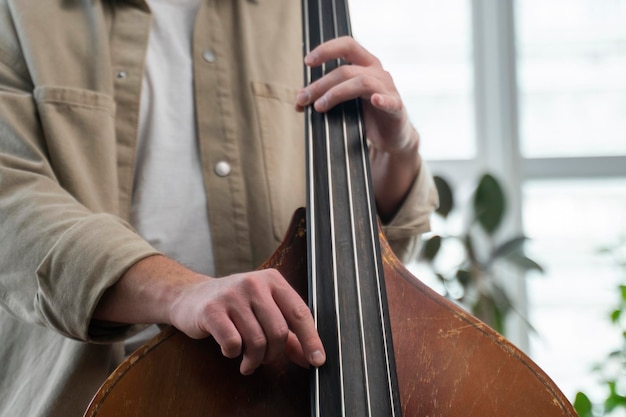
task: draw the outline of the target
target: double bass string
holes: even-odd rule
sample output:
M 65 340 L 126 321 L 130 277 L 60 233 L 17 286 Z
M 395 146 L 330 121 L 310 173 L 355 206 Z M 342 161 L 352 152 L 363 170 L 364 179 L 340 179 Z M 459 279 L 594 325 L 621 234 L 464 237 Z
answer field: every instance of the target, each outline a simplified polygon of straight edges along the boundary
M 358 313 L 358 318 L 362 355 L 362 364 L 363 374 L 365 378 L 365 393 L 367 404 L 368 416 L 372 416 L 372 402 L 370 392 L 370 385 L 368 367 L 368 353 L 366 343 L 364 330 L 363 299 L 361 288 L 361 283 L 360 264 L 356 245 L 352 245 L 353 259 L 355 265 L 354 274 L 355 285 L 357 293 Z M 346 111 L 346 105 L 342 103 L 341 108 L 343 139 L 347 183 L 350 214 L 350 229 L 352 237 L 352 241 L 356 243 L 357 237 L 355 226 L 355 210 L 353 198 L 354 191 L 352 175 L 350 173 L 350 160 L 348 138 L 349 140 L 348 125 Z M 372 212 L 369 197 L 368 181 L 365 174 L 366 189 L 368 212 L 368 220 L 370 225 L 372 225 Z M 333 16 L 334 29 L 336 37 L 340 36 L 339 26 L 336 12 Z M 362 138 L 363 132 L 361 128 L 361 121 L 360 116 L 357 111 L 358 123 L 357 122 L 359 138 Z M 336 0 L 332 0 L 333 7 L 334 11 L 339 11 Z M 361 155 L 366 155 L 363 145 L 363 141 L 359 140 L 361 147 Z M 348 15 L 347 4 L 343 2 L 346 16 Z M 346 31 L 346 35 L 351 35 L 349 25 Z M 342 65 L 341 59 L 337 59 L 337 66 Z M 378 270 L 376 270 L 377 281 L 380 282 Z M 375 252 L 370 255 L 375 259 Z
M 305 110 L 307 132 L 306 130 L 307 144 L 307 165 L 308 197 L 307 223 L 310 231 L 314 231 L 317 227 L 315 214 L 317 210 L 316 205 L 315 191 L 313 170 L 314 162 L 312 122 L 312 111 L 309 106 Z M 316 233 L 308 233 L 309 283 L 309 304 L 312 311 L 315 325 L 319 330 L 319 324 L 317 284 L 317 248 Z M 308 0 L 303 0 L 302 15 L 303 13 L 303 33 L 305 53 L 310 52 L 311 48 L 310 32 L 311 32 Z M 313 386 L 311 399 L 313 403 L 312 409 L 316 417 L 320 417 L 320 385 L 319 370 L 317 367 L 313 373 L 312 382 Z M 305 65 L 305 80 L 308 86 L 312 81 L 312 69 Z
M 331 142 L 330 125 L 327 112 L 323 115 L 325 130 L 327 172 L 329 207 L 330 226 L 332 262 L 333 273 L 332 277 L 334 290 L 335 312 L 335 317 L 337 329 L 337 336 L 339 363 L 339 372 L 342 409 L 341 407 L 342 416 L 345 417 L 346 413 L 345 386 L 344 368 L 342 338 L 340 301 L 339 298 L 339 284 L 337 268 L 338 264 L 335 215 L 335 209 L 333 187 L 333 181 L 331 157 L 330 149 L 333 144 Z M 320 33 L 322 42 L 324 42 L 323 33 L 324 22 L 322 16 L 321 3 L 318 3 L 320 6 L 319 20 L 320 24 Z M 324 62 L 322 65 L 322 73 L 327 74 L 327 66 Z
M 371 179 L 368 171 L 367 148 L 359 99 L 342 104 L 341 109 L 344 151 L 350 213 L 350 225 L 353 243 L 357 240 L 355 225 L 356 214 L 353 199 L 354 192 L 353 179 L 350 173 L 350 160 L 348 138 L 360 146 L 357 154 L 361 159 L 363 187 L 366 195 L 365 201 L 367 207 L 365 217 L 369 227 L 370 235 L 370 241 L 374 243 L 371 247 L 370 259 L 374 262 L 373 269 L 375 281 L 375 293 L 378 304 L 378 316 L 380 328 L 383 334 L 382 338 L 387 386 L 390 402 L 391 417 L 396 415 L 396 408 L 393 403 L 394 393 L 393 380 L 391 376 L 390 349 L 388 342 L 387 327 L 384 320 L 383 295 L 380 287 L 384 284 L 381 276 L 382 270 L 377 253 L 377 246 L 378 238 L 376 231 L 375 209 L 372 205 L 373 200 L 371 194 Z M 353 245 L 354 277 L 357 294 L 359 322 L 362 356 L 362 365 L 365 382 L 368 415 L 372 416 L 372 405 L 368 367 L 368 350 L 366 344 L 365 329 L 363 309 L 363 298 L 361 288 L 361 269 L 356 245 Z M 349 10 L 346 0 L 341 0 L 339 7 L 336 0 L 332 0 L 334 13 L 333 18 L 335 37 L 343 35 L 351 36 Z M 356 114 L 356 130 L 356 137 L 349 137 L 348 128 L 348 119 Z M 339 29 L 338 16 L 342 16 L 346 25 L 344 33 Z M 337 66 L 342 64 L 341 60 L 337 59 Z
M 379 262 L 380 258 L 377 255 L 377 250 L 378 236 L 376 236 L 377 225 L 376 223 L 375 208 L 371 206 L 373 199 L 371 193 L 372 188 L 371 177 L 368 171 L 367 175 L 362 175 L 366 197 L 368 212 L 367 219 L 369 223 L 370 239 L 374 244 L 372 247 L 372 258 L 374 263 L 374 267 L 376 280 L 376 293 L 378 301 L 380 325 L 383 335 L 383 340 L 385 363 L 388 384 L 389 396 L 392 402 L 391 407 L 392 417 L 396 416 L 396 408 L 393 403 L 394 393 L 393 379 L 391 368 L 392 367 L 391 350 L 388 341 L 390 337 L 384 318 L 385 318 L 384 299 L 381 289 L 385 283 L 381 276 L 382 266 Z M 362 160 L 363 167 L 367 167 L 369 162 L 368 160 L 367 145 L 363 129 L 364 123 L 362 119 L 362 113 L 359 108 L 356 113 L 359 138 L 363 138 L 360 142 L 363 151 L 360 153 Z M 348 34 L 352 36 L 350 25 L 350 18 L 349 9 L 346 0 L 342 0 L 345 7 L 346 20 L 348 23 Z M 360 108 L 358 100 L 355 105 Z
M 337 357 L 338 361 L 337 365 L 339 381 L 338 388 L 340 392 L 341 416 L 346 417 L 346 384 L 344 364 L 344 355 L 342 331 L 341 308 L 341 302 L 339 298 L 340 291 L 339 286 L 338 262 L 336 225 L 334 189 L 335 185 L 333 181 L 333 166 L 332 161 L 331 148 L 335 145 L 332 141 L 335 137 L 331 132 L 331 124 L 329 120 L 329 113 L 324 113 L 322 117 L 324 124 L 324 140 L 326 144 L 325 149 L 327 190 L 329 203 L 328 210 L 328 214 L 330 218 L 330 242 L 332 258 L 332 284 L 333 290 L 335 322 L 337 334 Z M 320 44 L 327 40 L 324 36 L 326 27 L 325 25 L 323 3 L 318 1 L 317 3 L 318 15 L 318 23 Z M 327 74 L 330 67 L 336 67 L 323 62 L 321 69 L 323 70 L 320 76 Z M 332 26 L 335 31 L 334 36 L 337 37 L 337 27 L 335 19 Z M 332 16 L 335 17 L 335 2 L 332 0 L 333 11 Z M 338 60 L 336 66 L 340 65 Z M 349 171 L 345 172 L 349 175 Z M 335 128 L 334 133 L 337 132 Z
M 338 359 L 337 363 L 340 393 L 339 398 L 342 416 L 346 416 L 345 385 L 343 363 L 342 337 L 338 294 L 339 294 L 338 284 L 336 240 L 334 204 L 334 200 L 332 192 L 333 186 L 331 163 L 329 149 L 331 145 L 330 140 L 330 126 L 327 114 L 322 115 L 324 138 L 326 145 L 326 172 L 328 208 L 331 254 L 332 281 L 334 300 L 334 307 L 335 323 L 337 334 L 336 338 Z M 314 369 L 314 389 L 313 398 L 315 405 L 314 412 L 317 417 L 321 416 L 320 369 Z M 304 1 L 306 48 L 307 53 L 313 49 L 310 36 L 312 28 L 310 27 L 311 19 L 308 13 L 309 7 L 308 1 Z M 316 325 L 319 325 L 319 314 L 317 302 L 317 290 L 319 275 L 317 269 L 313 269 L 311 278 L 314 291 L 314 314 Z M 319 40 L 321 44 L 324 40 L 324 23 L 322 5 L 319 1 L 317 5 L 317 20 Z M 309 156 L 309 178 L 314 178 L 313 171 L 315 167 L 314 150 L 312 142 L 313 132 L 309 131 L 309 139 Z M 311 182 L 310 200 L 312 205 L 310 207 L 312 225 L 316 225 L 315 213 L 317 213 L 314 182 Z M 307 85 L 313 81 L 312 70 L 307 67 Z M 322 76 L 327 73 L 327 66 L 325 62 L 321 67 Z M 310 121 L 313 110 L 309 107 L 306 112 Z M 313 267 L 318 262 L 314 252 L 312 262 Z M 316 239 L 314 232 L 311 239 Z M 310 122 L 309 127 L 314 123 Z
M 353 277 L 357 295 L 358 315 L 358 322 L 360 337 L 360 345 L 362 353 L 362 359 L 361 366 L 365 381 L 365 394 L 367 405 L 367 415 L 372 416 L 369 375 L 367 371 L 367 351 L 364 334 L 363 306 L 361 289 L 360 270 L 357 249 L 356 245 L 352 245 L 352 256 L 354 264 L 354 273 Z M 343 103 L 341 106 L 341 124 L 343 149 L 343 153 L 345 161 L 345 174 L 347 181 L 347 195 L 348 199 L 350 232 L 352 238 L 352 242 L 356 242 L 357 237 L 354 222 L 355 214 L 353 196 L 354 190 L 352 177 L 350 173 L 350 164 L 348 127 L 346 117 L 346 107 Z M 339 277 L 335 273 L 334 279 L 336 291 L 335 295 L 337 315 L 336 319 L 339 332 L 339 338 L 341 341 L 340 306 L 338 295 L 338 283 Z M 341 35 L 337 17 L 338 8 L 336 0 L 332 0 L 334 37 L 338 37 Z M 340 365 L 341 388 L 343 398 L 345 379 L 343 366 Z M 330 133 L 327 128 L 327 160 L 330 161 L 330 150 L 332 145 L 330 143 Z M 332 167 L 329 161 L 329 166 L 328 164 L 330 188 L 332 189 L 332 177 L 331 173 Z M 334 241 L 334 230 L 335 218 L 333 213 L 331 223 L 333 226 L 333 243 Z M 341 59 L 336 59 L 336 67 L 342 65 Z M 328 117 L 325 113 L 325 121 L 328 127 Z M 323 20 L 320 13 L 320 24 L 323 25 Z M 345 400 L 342 412 L 345 413 Z M 337 257 L 336 251 L 334 252 L 335 261 Z M 341 360 L 342 355 L 341 351 L 339 355 Z
M 309 222 L 311 230 L 316 230 L 317 226 L 316 215 L 317 211 L 315 194 L 316 190 L 314 170 L 316 164 L 314 146 L 313 148 L 312 115 L 313 111 L 310 106 L 306 108 L 309 129 L 308 134 L 309 139 L 308 143 L 309 195 Z M 318 262 L 316 249 L 318 244 L 316 233 L 310 233 L 311 278 L 312 304 L 315 323 L 319 330 L 318 287 L 318 280 L 319 274 L 316 266 Z M 343 391 L 343 379 L 341 337 L 341 330 L 338 316 L 340 311 L 334 310 L 338 336 L 337 340 L 339 359 L 338 361 L 341 393 L 340 397 L 341 403 L 341 415 L 345 417 L 345 395 Z M 331 165 L 328 159 L 330 155 L 326 151 L 327 180 L 329 185 L 327 198 L 329 202 L 328 206 L 329 212 L 331 240 L 329 244 L 334 245 L 335 239 L 333 206 Z M 303 0 L 303 5 L 305 46 L 307 54 L 312 50 L 311 39 L 311 19 L 308 12 L 309 5 L 307 0 Z M 321 416 L 320 373 L 319 369 L 314 369 L 314 391 L 312 397 L 314 404 L 313 411 L 316 417 Z M 335 306 L 339 305 L 336 297 L 338 293 L 337 289 L 336 252 L 334 247 L 331 252 L 333 254 L 332 271 L 333 284 L 335 297 Z M 320 44 L 323 40 L 323 30 L 324 24 L 321 3 L 317 2 L 317 10 Z M 329 145 L 329 125 L 327 116 L 323 115 L 323 126 L 327 150 Z M 307 85 L 312 83 L 313 77 L 311 68 L 306 67 Z M 326 64 L 322 64 L 322 74 L 326 74 Z
M 342 339 L 341 314 L 341 303 L 339 299 L 339 283 L 337 267 L 338 266 L 337 245 L 335 205 L 333 189 L 334 189 L 330 148 L 334 145 L 331 142 L 331 129 L 328 112 L 323 114 L 325 139 L 326 143 L 326 160 L 329 208 L 330 230 L 330 241 L 332 257 L 332 276 L 335 312 L 335 323 L 337 331 L 339 382 L 341 405 L 341 413 L 342 417 L 346 417 L 346 406 L 345 377 Z M 322 2 L 317 2 L 320 43 L 325 42 L 324 33 L 325 26 L 324 13 L 322 6 Z M 328 64 L 322 63 L 322 76 L 328 73 Z
M 314 370 L 311 376 L 313 416 L 346 415 L 360 415 L 374 417 L 386 417 L 397 416 L 393 392 L 391 348 L 387 339 L 389 333 L 384 312 L 384 283 L 379 253 L 376 217 L 369 180 L 367 148 L 358 99 L 337 106 L 324 114 L 316 112 L 309 106 L 306 110 L 307 132 L 307 163 L 309 191 L 309 208 L 307 216 L 311 232 L 309 237 L 310 275 L 310 302 L 315 322 L 327 348 L 330 360 L 323 368 Z M 350 34 L 347 5 L 344 0 L 303 0 L 304 51 L 309 52 L 316 46 L 333 38 Z M 305 67 L 305 79 L 307 85 L 345 63 L 341 58 L 314 68 Z
M 396 408 L 393 404 L 394 390 L 391 368 L 391 360 L 390 353 L 391 349 L 388 343 L 389 338 L 388 329 L 384 320 L 385 314 L 383 296 L 381 289 L 385 283 L 381 276 L 382 266 L 379 262 L 380 258 L 377 255 L 377 250 L 378 236 L 376 236 L 377 225 L 376 223 L 375 208 L 371 206 L 373 199 L 371 193 L 372 188 L 371 177 L 368 172 L 360 177 L 364 180 L 364 187 L 366 195 L 367 209 L 367 218 L 369 225 L 371 243 L 373 242 L 371 258 L 374 263 L 374 267 L 376 282 L 376 292 L 379 310 L 380 327 L 383 333 L 383 342 L 386 372 L 388 384 L 389 397 L 392 402 L 391 406 L 392 416 L 396 416 Z M 360 153 L 362 160 L 363 167 L 367 167 L 369 162 L 368 158 L 367 147 L 365 132 L 363 130 L 364 123 L 362 119 L 362 113 L 359 108 L 356 112 L 358 132 L 362 149 Z M 352 36 L 350 25 L 350 18 L 349 9 L 346 0 L 342 0 L 345 7 L 346 22 L 348 22 L 348 34 Z M 360 108 L 360 104 L 357 99 L 356 106 Z
M 389 398 L 393 400 L 394 394 L 391 373 L 390 347 L 388 343 L 388 330 L 384 320 L 385 315 L 384 310 L 383 295 L 381 289 L 382 285 L 385 285 L 381 275 L 382 266 L 379 262 L 379 258 L 376 253 L 377 249 L 375 243 L 372 248 L 371 258 L 374 264 L 376 287 L 375 285 L 378 304 L 378 314 L 380 322 L 380 327 L 383 333 L 383 342 L 385 365 L 388 384 Z M 371 193 L 372 186 L 370 175 L 364 175 L 360 177 L 363 179 L 366 196 L 367 206 L 367 221 L 369 226 L 371 242 L 377 243 L 376 229 L 375 209 L 371 204 L 373 200 Z M 359 137 L 364 139 L 359 142 L 363 151 L 359 152 L 362 159 L 361 163 L 366 167 L 368 163 L 368 154 L 366 150 L 365 132 L 363 130 L 363 123 L 360 111 L 356 112 L 358 121 L 357 125 Z M 395 408 L 392 401 L 391 406 L 392 417 L 396 415 Z M 361 323 L 363 321 L 362 306 L 360 308 Z M 366 355 L 366 349 L 363 344 L 364 355 Z M 368 365 L 366 356 L 364 366 Z M 359 292 L 359 300 L 361 306 L 361 296 Z M 352 184 L 350 180 L 350 188 L 352 191 Z M 359 269 L 357 267 L 357 274 Z

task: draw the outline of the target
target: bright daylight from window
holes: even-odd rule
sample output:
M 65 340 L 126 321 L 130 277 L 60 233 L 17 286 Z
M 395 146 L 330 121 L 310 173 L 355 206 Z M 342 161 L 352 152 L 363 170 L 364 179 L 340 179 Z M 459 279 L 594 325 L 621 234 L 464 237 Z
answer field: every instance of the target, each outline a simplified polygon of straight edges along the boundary
M 474 134 L 473 91 L 471 51 L 470 3 L 466 0 L 427 1 L 387 0 L 383 3 L 370 0 L 351 1 L 351 13 L 354 36 L 378 57 L 393 76 L 397 86 L 408 108 L 413 122 L 424 137 L 438 139 L 422 141 L 422 152 L 428 159 L 469 159 L 475 156 Z
M 545 273 L 527 275 L 525 295 L 522 290 L 518 301 L 537 332 L 528 332 L 529 343 L 524 347 L 572 401 L 578 390 L 583 390 L 596 400 L 604 398 L 608 391 L 592 368 L 624 343 L 620 330 L 610 322 L 609 315 L 619 302 L 618 284 L 626 284 L 626 270 L 600 248 L 621 244 L 626 253 L 626 0 L 500 0 L 389 0 L 382 3 L 370 0 L 352 0 L 351 7 L 354 36 L 379 57 L 395 79 L 413 120 L 422 136 L 422 152 L 435 174 L 468 180 L 494 168 L 481 153 L 493 149 L 512 149 L 513 166 L 498 170 L 518 218 L 509 217 L 510 227 L 532 238 L 526 248 L 529 256 L 544 267 Z M 486 135 L 476 121 L 477 108 L 485 108 L 476 83 L 498 81 L 476 78 L 474 50 L 481 50 L 489 58 L 499 59 L 498 52 L 485 47 L 472 32 L 477 13 L 503 37 L 509 29 L 517 50 L 507 58 L 516 75 L 510 85 L 497 85 L 498 92 L 515 91 L 507 104 L 513 111 L 512 138 L 500 137 L 479 147 Z M 434 233 L 441 227 L 463 232 L 465 216 L 458 213 L 443 227 L 438 220 L 433 223 Z M 485 9 L 506 3 L 513 16 L 514 28 L 502 24 L 502 15 Z M 626 395 L 626 388 L 618 384 L 620 395 Z

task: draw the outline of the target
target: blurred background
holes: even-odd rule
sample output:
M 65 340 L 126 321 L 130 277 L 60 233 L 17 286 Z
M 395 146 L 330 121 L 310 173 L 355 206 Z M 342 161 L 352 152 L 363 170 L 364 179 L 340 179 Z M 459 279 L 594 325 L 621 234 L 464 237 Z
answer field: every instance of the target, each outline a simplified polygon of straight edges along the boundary
M 528 236 L 523 253 L 542 268 L 516 268 L 493 275 L 508 295 L 513 308 L 502 331 L 548 373 L 572 402 L 578 391 L 584 391 L 595 405 L 611 397 L 618 403 L 612 415 L 626 415 L 623 356 L 624 332 L 620 319 L 626 292 L 621 286 L 626 284 L 626 0 L 352 0 L 350 5 L 354 37 L 376 55 L 393 76 L 422 139 L 421 150 L 433 173 L 445 180 L 454 195 L 454 208 L 446 217 L 434 215 L 431 235 L 456 236 L 466 233 L 471 226 L 472 196 L 482 175 L 489 172 L 502 186 L 506 204 L 502 223 L 490 238 L 496 243 L 517 236 Z M 447 239 L 435 259 L 418 259 L 410 266 L 421 279 L 439 291 L 451 295 L 468 290 L 442 281 L 442 271 L 457 269 L 464 261 L 463 248 Z M 605 407 L 594 405 L 595 415 L 609 414 Z M 616 359 L 609 370 L 599 368 Z

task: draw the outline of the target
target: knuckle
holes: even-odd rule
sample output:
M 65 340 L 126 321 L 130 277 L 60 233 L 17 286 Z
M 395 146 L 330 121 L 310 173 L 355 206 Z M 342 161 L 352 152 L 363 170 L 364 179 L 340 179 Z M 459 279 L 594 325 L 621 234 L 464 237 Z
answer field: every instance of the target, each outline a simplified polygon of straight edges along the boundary
M 284 288 L 289 285 L 283 276 L 278 270 L 274 269 L 268 269 L 267 272 L 267 279 L 272 287 L 275 288 Z
M 236 305 L 238 301 L 241 297 L 241 291 L 237 282 L 232 282 L 232 281 L 228 284 L 232 284 L 223 288 L 217 293 L 212 295 L 211 299 L 211 303 L 205 307 L 209 310 L 213 309 L 220 310 L 227 310 L 229 306 Z
M 257 335 L 257 336 L 250 338 L 250 340 L 246 342 L 246 349 L 250 349 L 254 351 L 258 351 L 263 350 L 266 348 L 267 344 L 267 340 L 265 336 L 263 335 Z
M 274 329 L 268 334 L 268 339 L 273 341 L 275 342 L 279 342 L 283 343 L 287 340 L 289 332 L 289 328 L 286 324 L 282 326 L 278 326 Z
M 282 279 L 282 275 L 277 269 L 273 268 L 270 268 L 266 269 L 267 274 L 270 279 Z
M 325 91 L 324 86 L 320 83 L 314 83 L 310 85 L 311 91 L 311 95 L 312 99 L 315 99 L 323 95 Z
M 198 327 L 210 329 L 215 328 L 222 328 L 226 326 L 229 321 L 228 315 L 225 310 L 221 305 L 212 304 L 208 304 L 204 306 L 202 311 L 199 317 L 197 317 Z
M 221 345 L 222 351 L 225 356 L 229 358 L 234 358 L 240 355 L 242 343 L 239 337 L 233 335 L 233 336 L 227 338 L 222 341 Z
M 292 311 L 292 316 L 296 321 L 300 322 L 308 320 L 311 316 L 311 312 L 306 304 L 299 304 L 293 308 Z
M 358 72 L 356 67 L 351 65 L 343 65 L 339 68 L 342 78 L 347 79 L 353 78 L 357 76 Z
M 241 290 L 246 294 L 253 296 L 258 296 L 263 290 L 264 285 L 262 281 L 254 274 L 247 274 L 241 278 L 240 286 Z
M 223 304 L 218 302 L 208 302 L 203 305 L 202 310 L 202 314 L 204 317 L 213 318 L 218 318 L 224 311 Z
M 359 77 L 359 82 L 362 89 L 369 92 L 374 91 L 377 85 L 377 83 L 372 77 L 362 76 L 363 77 Z
M 310 336 L 310 337 L 303 340 L 302 343 L 303 347 L 307 348 L 308 349 L 312 349 L 318 346 L 320 342 L 319 338 L 316 336 Z

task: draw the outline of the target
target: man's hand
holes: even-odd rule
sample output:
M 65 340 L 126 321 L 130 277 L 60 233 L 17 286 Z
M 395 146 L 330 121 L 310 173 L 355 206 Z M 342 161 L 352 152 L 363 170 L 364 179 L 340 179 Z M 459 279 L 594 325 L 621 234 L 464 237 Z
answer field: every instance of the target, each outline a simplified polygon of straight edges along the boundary
M 367 138 L 371 145 L 372 176 L 378 211 L 383 220 L 392 217 L 404 198 L 418 174 L 421 161 L 418 150 L 419 144 L 419 135 L 410 123 L 406 109 L 390 75 L 383 67 L 380 61 L 350 37 L 340 37 L 321 44 L 309 53 L 304 59 L 305 65 L 315 67 L 332 60 L 342 59 L 350 65 L 342 65 L 300 91 L 296 99 L 296 110 L 301 111 L 308 105 L 313 105 L 318 112 L 325 112 L 342 102 L 357 98 L 362 99 Z
M 235 358 L 243 354 L 240 371 L 244 376 L 250 374 L 263 363 L 272 361 L 285 354 L 293 361 L 303 366 L 321 366 L 325 361 L 325 353 L 308 306 L 277 270 L 269 269 L 234 275 L 217 279 L 195 273 L 163 256 L 151 256 L 136 263 L 103 296 L 94 314 L 95 319 L 127 323 L 170 323 L 189 336 L 198 339 L 212 336 L 221 347 L 223 354 L 229 358 Z

